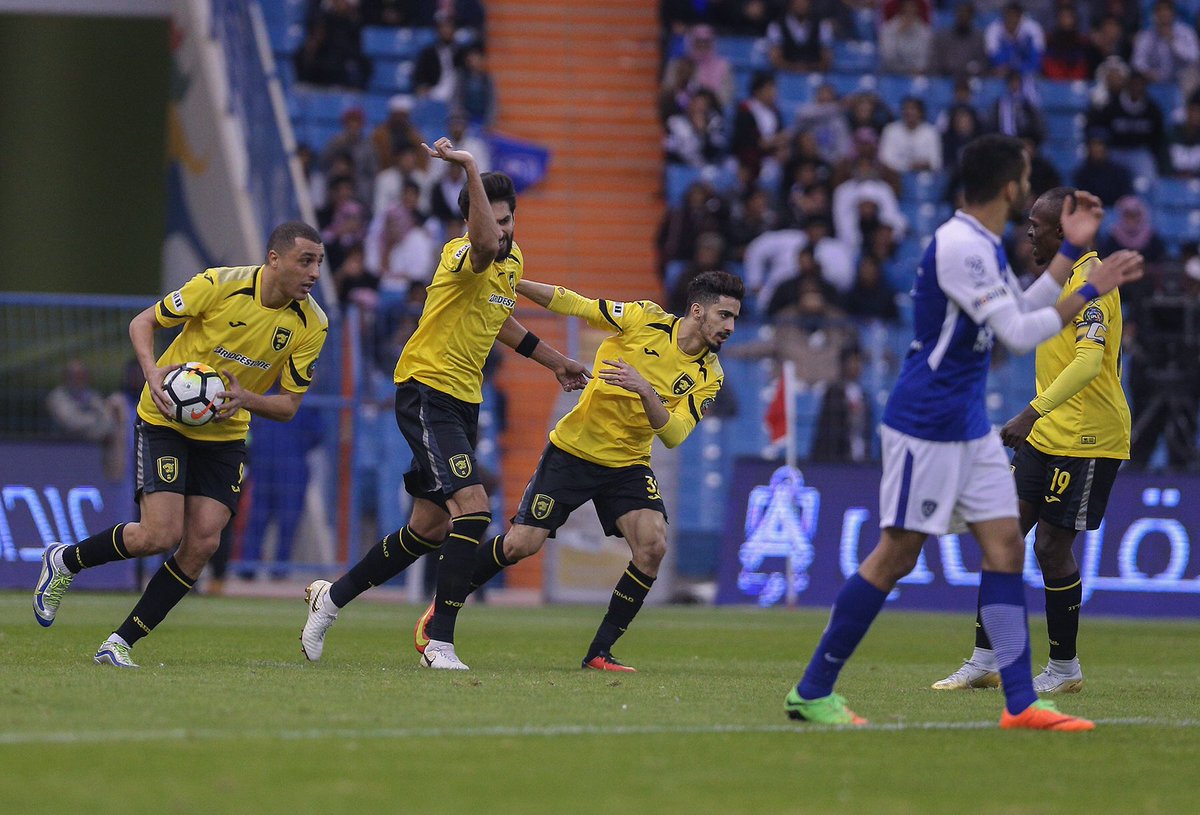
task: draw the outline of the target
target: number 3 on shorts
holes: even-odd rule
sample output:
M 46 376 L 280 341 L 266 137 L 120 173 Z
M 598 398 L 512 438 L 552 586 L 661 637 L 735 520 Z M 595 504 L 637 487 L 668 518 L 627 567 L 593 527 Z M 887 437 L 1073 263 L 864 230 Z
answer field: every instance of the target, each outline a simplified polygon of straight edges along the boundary
M 647 496 L 652 500 L 661 500 L 656 480 L 656 478 L 652 476 L 644 476 L 647 483 Z

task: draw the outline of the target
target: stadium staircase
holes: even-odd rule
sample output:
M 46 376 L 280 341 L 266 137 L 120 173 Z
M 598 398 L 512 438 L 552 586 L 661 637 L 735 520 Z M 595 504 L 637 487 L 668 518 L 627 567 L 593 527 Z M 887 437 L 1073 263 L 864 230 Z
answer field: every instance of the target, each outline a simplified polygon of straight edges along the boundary
M 654 234 L 661 216 L 662 147 L 656 109 L 659 39 L 657 5 L 639 0 L 558 0 L 554 5 L 525 0 L 492 0 L 488 6 L 489 63 L 497 88 L 499 115 L 494 127 L 502 133 L 544 144 L 552 153 L 546 181 L 520 196 L 516 238 L 525 253 L 529 278 L 560 283 L 592 295 L 622 300 L 658 296 L 658 282 L 654 270 Z M 505 462 L 505 505 L 512 510 L 518 504 L 527 474 L 535 470 L 558 393 L 555 382 L 539 367 L 507 357 L 500 373 L 500 385 L 510 396 Z M 562 318 L 523 318 L 526 326 L 561 349 L 567 347 L 566 325 Z M 542 584 L 540 560 L 535 557 L 510 570 L 507 586 L 539 590 Z

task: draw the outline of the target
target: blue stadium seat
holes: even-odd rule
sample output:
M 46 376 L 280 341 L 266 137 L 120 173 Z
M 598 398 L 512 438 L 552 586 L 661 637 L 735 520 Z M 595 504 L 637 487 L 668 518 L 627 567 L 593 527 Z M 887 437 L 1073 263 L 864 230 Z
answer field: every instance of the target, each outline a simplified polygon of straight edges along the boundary
M 1182 95 L 1178 85 L 1174 83 L 1153 83 L 1148 86 L 1149 95 L 1156 101 L 1162 110 L 1164 117 L 1169 121 L 1173 112 L 1182 106 Z
M 1083 143 L 1084 125 L 1085 114 L 1048 111 L 1045 117 L 1047 136 L 1049 141 L 1073 146 Z
M 283 23 L 279 24 L 268 24 L 268 35 L 273 51 L 289 54 L 295 53 L 304 41 L 304 33 L 303 26 L 299 23 Z
M 388 114 L 388 105 L 391 95 L 386 93 L 382 94 L 374 93 L 369 93 L 362 101 L 366 119 L 368 126 L 376 124 L 387 118 Z
M 972 86 L 974 93 L 974 105 L 985 117 L 991 114 L 992 107 L 1004 90 L 1003 80 L 995 77 L 983 77 L 972 81 Z
M 688 188 L 695 182 L 701 179 L 701 174 L 699 170 L 690 166 L 674 164 L 667 164 L 666 169 L 665 195 L 669 206 L 676 206 L 681 202 Z
M 411 93 L 411 78 L 415 62 L 410 59 L 381 58 L 375 58 L 373 71 L 368 87 L 370 91 L 387 94 L 404 93 Z
M 943 196 L 947 181 L 946 175 L 942 173 L 923 171 L 906 173 L 903 175 L 901 200 L 905 202 L 914 202 L 918 203 L 939 201 Z
M 878 77 L 878 90 L 882 98 L 894 109 L 898 109 L 900 101 L 907 96 L 914 96 L 922 100 L 925 106 L 927 118 L 934 119 L 941 110 L 948 106 L 951 101 L 953 93 L 952 81 L 944 77 L 914 77 L 884 74 Z
M 1168 177 L 1160 177 L 1155 190 L 1154 201 L 1157 209 L 1168 209 L 1183 210 L 1200 209 L 1200 179 L 1187 179 Z
M 836 40 L 832 48 L 833 58 L 833 70 L 839 73 L 851 74 L 872 73 L 878 71 L 878 57 L 876 45 L 873 41 Z
M 1197 240 L 1200 236 L 1200 210 L 1193 209 L 1189 210 L 1155 208 L 1152 217 L 1155 228 L 1165 241 L 1176 244 Z
M 376 26 L 368 26 L 363 29 L 362 43 L 364 52 L 369 56 L 398 59 L 414 59 L 422 49 L 436 40 L 436 31 L 430 28 L 399 28 Z
M 1062 173 L 1064 183 L 1070 183 L 1084 156 L 1084 148 L 1081 142 L 1065 143 L 1047 141 L 1041 145 L 1040 150 L 1043 156 L 1048 160 Z
M 430 138 L 436 138 L 445 133 L 449 114 L 449 105 L 445 102 L 427 98 L 415 100 L 413 109 L 410 114 L 410 119 L 420 132 Z
M 1066 81 L 1044 80 L 1038 86 L 1040 96 L 1043 107 L 1047 112 L 1054 111 L 1084 113 L 1089 107 L 1088 86 L 1085 81 Z
M 309 121 L 338 124 L 343 112 L 352 107 L 361 106 L 363 97 L 357 92 L 337 91 L 322 89 L 310 89 L 302 91 L 298 89 L 294 94 L 304 99 L 304 115 Z
M 776 78 L 778 91 L 779 106 L 781 110 L 789 110 L 794 113 L 795 106 L 808 102 L 812 99 L 815 89 L 824 80 L 834 80 L 832 76 L 824 77 L 819 74 L 785 73 L 779 73 Z
M 716 46 L 717 52 L 728 60 L 733 68 L 761 69 L 769 67 L 767 52 L 764 41 L 754 37 L 738 36 L 721 36 L 717 38 Z

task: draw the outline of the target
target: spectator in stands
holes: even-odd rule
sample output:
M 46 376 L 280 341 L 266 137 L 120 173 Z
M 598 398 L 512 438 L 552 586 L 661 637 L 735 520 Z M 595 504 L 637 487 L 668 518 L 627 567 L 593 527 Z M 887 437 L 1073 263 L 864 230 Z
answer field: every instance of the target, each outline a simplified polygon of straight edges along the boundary
M 702 232 L 696 239 L 694 256 L 686 263 L 673 265 L 673 274 L 669 273 L 664 282 L 668 290 L 668 307 L 673 313 L 686 312 L 688 301 L 687 294 L 689 285 L 695 277 L 709 270 L 724 270 L 725 239 L 718 232 Z
M 940 137 L 935 127 L 926 120 L 924 103 L 916 96 L 908 96 L 901 102 L 901 118 L 884 127 L 879 147 L 879 159 L 883 164 L 899 173 L 919 171 L 930 171 L 939 172 L 942 168 L 942 147 Z
M 1200 178 L 1200 97 L 1193 96 L 1186 104 L 1184 121 L 1173 127 L 1169 139 L 1169 153 L 1171 172 L 1177 177 Z
M 354 197 L 342 199 L 335 205 L 332 218 L 327 226 L 321 230 L 322 241 L 330 268 L 337 268 L 342 264 L 348 251 L 355 246 L 361 246 L 366 237 L 369 220 L 365 205 Z
M 462 233 L 462 219 L 457 205 L 458 197 L 466 180 L 465 172 L 460 165 L 450 163 L 448 168 L 430 190 L 430 214 L 441 222 L 443 234 L 449 236 Z M 459 144 L 460 142 L 452 139 L 452 143 Z
M 327 189 L 325 206 L 316 211 L 316 215 L 319 229 L 324 230 L 332 223 L 340 205 L 344 202 L 350 200 L 359 201 L 356 190 L 356 183 L 353 176 L 349 174 L 342 174 L 332 177 L 329 182 Z
M 492 78 L 488 68 L 486 53 L 480 43 L 473 43 L 464 47 L 462 54 L 462 64 L 459 74 L 455 105 L 466 114 L 470 122 L 477 126 L 488 126 L 494 121 L 496 106 L 496 95 Z
M 766 190 L 760 187 L 751 187 L 732 207 L 728 226 L 725 233 L 727 258 L 736 262 L 742 262 L 748 245 L 761 235 L 773 229 L 778 225 L 779 219 L 777 212 L 771 205 L 771 199 Z
M 1108 155 L 1107 139 L 1109 134 L 1103 128 L 1089 127 L 1086 133 L 1086 152 L 1084 160 L 1074 172 L 1073 181 L 1075 188 L 1084 189 L 1099 197 L 1106 207 L 1112 206 L 1120 199 L 1133 193 L 1133 182 L 1132 175 L 1126 167 L 1113 161 Z
M 1091 115 L 1105 107 L 1123 91 L 1127 83 L 1130 71 L 1126 62 L 1118 57 L 1108 57 L 1096 68 L 1094 84 L 1089 92 L 1089 105 Z
M 415 102 L 413 97 L 405 94 L 398 94 L 388 99 L 388 117 L 374 129 L 371 139 L 376 153 L 377 163 L 381 170 L 394 166 L 398 151 L 406 147 L 417 150 L 425 139 L 409 118 Z
M 1040 150 L 1039 145 L 1029 138 L 1024 138 L 1022 141 L 1030 161 L 1031 170 L 1030 175 L 1030 192 L 1027 209 L 1031 209 L 1034 202 L 1043 193 L 1049 190 L 1062 185 L 1062 175 L 1050 160 L 1044 156 Z
M 794 363 L 797 379 L 808 384 L 829 383 L 837 381 L 841 373 L 840 358 L 843 349 L 858 344 L 857 331 L 844 314 L 830 299 L 829 287 L 820 280 L 818 265 L 812 260 L 806 260 L 802 276 L 786 284 L 786 291 L 792 295 L 790 300 L 783 297 L 784 285 L 777 293 L 778 306 L 773 315 L 774 331 L 772 339 L 765 344 L 747 343 L 744 354 L 755 355 L 765 352 L 781 361 L 790 360 Z M 805 249 L 801 256 L 808 257 Z
M 829 206 L 833 168 L 819 153 L 814 133 L 801 131 L 793 142 L 791 157 L 783 175 L 783 182 L 780 187 L 782 204 L 781 211 L 781 222 L 790 225 L 800 225 L 810 215 L 829 215 Z M 818 201 L 817 189 L 824 190 L 825 196 Z
M 839 185 L 861 173 L 859 162 L 864 161 L 870 165 L 870 174 L 884 181 L 897 196 L 902 192 L 902 179 L 899 173 L 881 162 L 879 158 L 879 146 L 877 132 L 869 128 L 862 127 L 854 131 L 854 152 L 848 157 L 834 166 L 832 186 L 836 189 Z
M 840 350 L 840 376 L 825 389 L 818 415 L 809 457 L 813 462 L 830 463 L 860 463 L 868 461 L 872 452 L 874 429 L 870 399 L 862 385 L 863 361 L 861 349 L 855 345 L 847 345 Z
M 117 429 L 120 407 L 115 406 L 115 399 L 105 397 L 92 387 L 90 371 L 84 361 L 77 358 L 69 361 L 63 369 L 61 384 L 50 391 L 46 398 L 47 409 L 57 428 L 67 436 L 92 442 L 105 442 L 112 438 Z
M 953 24 L 948 28 L 935 32 L 932 44 L 930 70 L 936 74 L 946 76 L 979 76 L 987 70 L 985 34 L 975 25 L 975 8 L 971 2 L 961 2 L 956 6 Z
M 776 157 L 785 144 L 787 135 L 783 127 L 781 115 L 777 106 L 778 91 L 774 75 L 768 72 L 757 72 L 752 80 L 749 97 L 739 104 L 734 123 L 731 150 L 749 181 L 753 182 L 765 173 L 768 180 L 777 175 L 778 166 Z
M 718 52 L 716 46 L 716 34 L 711 26 L 703 24 L 692 27 L 686 38 L 685 53 L 695 66 L 693 81 L 700 88 L 706 89 L 715 95 L 721 109 L 726 109 L 734 100 L 734 86 L 732 70 L 729 61 Z
M 891 289 L 883 275 L 881 262 L 872 253 L 863 253 L 860 258 L 857 265 L 853 287 L 843 297 L 844 308 L 850 316 L 866 319 L 876 319 L 892 323 L 900 318 L 896 299 L 896 293 Z
M 726 155 L 728 146 L 724 121 L 719 103 L 714 94 L 707 89 L 700 89 L 691 95 L 686 112 L 672 115 L 667 119 L 664 146 L 667 162 L 700 169 L 707 167 L 716 168 Z
M 942 164 L 944 169 L 954 174 L 957 170 L 960 154 L 966 144 L 983 133 L 983 126 L 975 107 L 970 104 L 954 104 L 947 110 L 947 126 L 942 135 Z
M 437 39 L 420 51 L 414 65 L 412 77 L 413 88 L 416 95 L 448 103 L 455 101 L 458 87 L 458 46 L 456 40 L 457 30 L 453 14 L 444 10 L 435 15 Z
M 880 19 L 885 23 L 903 14 L 907 0 L 883 0 L 878 4 Z M 918 16 L 925 23 L 932 24 L 933 20 L 932 1 L 928 0 L 914 0 Z
M 361 0 L 361 7 L 364 24 L 372 26 L 414 26 L 424 24 L 413 19 L 413 11 L 422 4 L 413 0 Z M 427 5 L 432 6 L 432 2 Z
M 1044 32 L 1040 24 L 1025 12 L 1021 3 L 1013 1 L 1005 4 L 1001 17 L 989 24 L 985 32 L 986 50 L 994 72 L 1000 76 L 1006 76 L 1013 70 L 1023 77 L 1033 76 L 1040 70 L 1045 44 Z
M 362 291 L 369 292 L 368 301 L 374 303 L 374 293 L 379 289 L 379 277 L 365 266 L 363 245 L 359 244 L 346 249 L 341 265 L 334 269 L 334 280 L 340 305 L 346 306 L 352 303 L 362 304 L 361 295 Z
M 665 277 L 667 264 L 673 261 L 688 261 L 694 256 L 697 236 L 703 232 L 715 232 L 722 235 L 727 219 L 727 209 L 724 202 L 711 185 L 703 181 L 697 181 L 688 187 L 680 204 L 669 208 L 659 229 L 657 239 L 660 275 Z
M 824 271 L 816 255 L 815 247 L 807 244 L 798 249 L 792 275 L 779 283 L 771 294 L 766 310 L 767 317 L 774 319 L 783 314 L 783 319 L 789 319 L 797 313 L 808 313 L 814 301 L 810 300 L 805 304 L 800 301 L 814 289 L 820 293 L 822 305 L 827 308 L 829 315 L 841 317 L 841 312 L 836 307 L 839 295 L 835 287 L 825 279 Z
M 863 90 L 850 95 L 845 99 L 847 114 L 847 122 L 851 133 L 857 134 L 860 129 L 867 128 L 873 131 L 876 138 L 880 135 L 883 129 L 894 117 L 881 96 L 873 91 Z
M 391 166 L 379 173 L 376 178 L 375 193 L 372 204 L 372 211 L 377 222 L 373 226 L 373 231 L 377 231 L 382 218 L 391 207 L 401 203 L 405 184 L 409 182 L 416 184 L 421 192 L 421 209 L 428 211 L 429 191 L 436 181 L 431 176 L 431 169 L 422 168 L 419 162 L 420 150 L 405 145 L 397 151 Z M 377 268 L 371 261 L 370 253 L 368 250 L 368 264 L 373 268 Z
M 405 181 L 401 203 L 392 207 L 385 216 L 382 233 L 379 237 L 380 290 L 406 293 L 413 287 L 425 287 L 431 282 L 438 263 L 438 250 L 442 237 L 438 223 L 430 219 L 420 207 L 420 187 L 412 181 Z
M 831 296 L 834 302 L 851 289 L 855 281 L 855 268 L 853 251 L 845 242 L 833 236 L 833 225 L 829 217 L 823 216 L 812 216 L 803 222 L 804 247 L 812 250 L 813 255 L 820 267 L 823 281 L 833 287 L 835 294 Z
M 1004 90 L 994 104 L 991 119 L 991 129 L 995 132 L 1023 139 L 1029 139 L 1039 146 L 1045 137 L 1045 123 L 1036 101 L 1030 96 L 1029 85 L 1018 71 L 1014 69 L 1007 73 Z
M 851 136 L 843 105 L 834 86 L 825 81 L 818 86 L 811 101 L 801 105 L 796 112 L 794 128 L 806 136 L 811 136 L 817 155 L 827 163 L 844 159 L 852 150 Z
M 1093 47 L 1090 66 L 1093 75 L 1105 61 L 1112 59 L 1125 63 L 1129 60 L 1132 50 L 1132 43 L 1130 35 L 1122 26 L 1119 19 L 1113 16 L 1105 16 L 1091 29 L 1089 38 Z
M 366 87 L 371 75 L 372 64 L 362 50 L 361 35 L 363 23 L 355 0 L 331 0 L 323 4 L 312 19 L 303 43 L 296 53 L 296 74 L 299 81 L 322 85 L 344 86 L 362 89 Z
M 866 233 L 879 222 L 891 227 L 897 235 L 902 235 L 907 227 L 907 222 L 901 211 L 894 189 L 880 177 L 876 163 L 865 157 L 859 157 L 854 164 L 854 174 L 835 188 L 832 205 L 836 236 L 856 250 L 863 245 Z
M 1158 162 L 1165 156 L 1166 142 L 1163 113 L 1155 101 L 1148 95 L 1146 77 L 1139 72 L 1132 71 L 1124 89 L 1103 108 L 1090 114 L 1089 124 L 1105 128 L 1109 133 L 1109 152 L 1114 161 L 1128 167 L 1136 182 L 1152 184 L 1157 178 Z
M 1140 198 L 1135 195 L 1128 195 L 1118 200 L 1115 207 L 1117 219 L 1107 233 L 1102 235 L 1097 248 L 1103 258 L 1114 252 L 1123 249 L 1134 250 L 1142 254 L 1147 266 L 1159 263 L 1167 259 L 1167 250 L 1165 244 L 1154 228 L 1148 205 Z
M 925 74 L 929 68 L 933 35 L 932 28 L 927 19 L 923 17 L 917 0 L 901 0 L 899 13 L 884 22 L 880 28 L 878 41 L 880 64 L 880 70 L 886 73 L 907 74 Z
M 832 64 L 832 46 L 834 38 L 834 26 L 829 20 L 819 18 L 811 9 L 811 0 L 788 0 L 786 10 L 768 26 L 767 35 L 771 64 L 777 71 L 796 72 L 827 72 Z
M 318 168 L 324 173 L 329 174 L 336 157 L 344 155 L 349 157 L 356 182 L 356 190 L 365 200 L 372 198 L 375 175 L 378 171 L 377 158 L 372 144 L 365 131 L 365 115 L 362 107 L 354 106 L 345 110 L 341 115 L 342 129 L 329 140 L 321 152 L 317 162 Z
M 1046 78 L 1054 80 L 1085 80 L 1091 77 L 1098 60 L 1098 51 L 1091 41 L 1080 32 L 1078 9 L 1069 4 L 1061 4 L 1056 11 L 1056 25 L 1047 38 L 1042 61 L 1042 72 Z
M 693 90 L 695 64 L 689 57 L 681 55 L 670 60 L 665 67 L 662 82 L 660 86 L 658 107 L 660 120 L 664 126 L 669 117 L 686 111 L 688 101 Z
M 1148 27 L 1136 35 L 1133 48 L 1132 67 L 1146 76 L 1150 82 L 1179 84 L 1185 95 L 1197 85 L 1197 68 L 1200 63 L 1200 42 L 1195 31 L 1184 23 L 1177 20 L 1174 4 L 1171 0 L 1157 0 L 1153 7 L 1152 20 Z

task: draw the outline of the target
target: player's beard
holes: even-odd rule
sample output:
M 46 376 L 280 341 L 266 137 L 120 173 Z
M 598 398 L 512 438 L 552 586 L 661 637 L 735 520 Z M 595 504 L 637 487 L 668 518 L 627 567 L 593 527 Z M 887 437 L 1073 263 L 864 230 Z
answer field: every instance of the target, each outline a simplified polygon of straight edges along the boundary
M 504 261 L 510 256 L 513 243 L 513 238 L 509 236 L 502 236 L 500 240 L 500 249 L 496 257 L 495 261 Z

